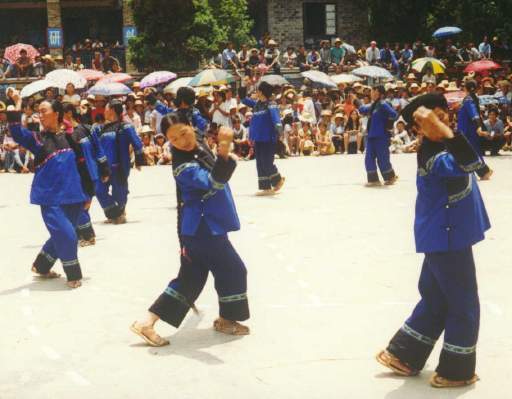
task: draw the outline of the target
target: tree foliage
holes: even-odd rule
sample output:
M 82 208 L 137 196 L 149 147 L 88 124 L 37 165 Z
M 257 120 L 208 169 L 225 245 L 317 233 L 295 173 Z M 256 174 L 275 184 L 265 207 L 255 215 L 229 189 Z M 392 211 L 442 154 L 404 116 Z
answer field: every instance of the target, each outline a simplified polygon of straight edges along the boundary
M 392 0 L 367 0 L 369 10 L 370 26 L 372 36 L 381 41 L 412 41 L 418 38 L 427 41 L 431 41 L 433 32 L 438 28 L 445 26 L 458 26 L 464 30 L 459 39 L 464 40 L 480 41 L 484 35 L 498 36 L 503 40 L 508 40 L 512 32 L 512 0 Z
M 217 53 L 224 46 L 227 41 L 232 41 L 237 45 L 244 43 L 251 43 L 255 41 L 250 35 L 253 23 L 248 15 L 247 0 L 175 0 L 171 2 L 167 0 L 134 0 L 132 4 L 135 22 L 139 32 L 138 36 L 130 41 L 129 55 L 132 62 L 139 68 L 180 70 L 197 67 L 198 62 L 208 58 Z

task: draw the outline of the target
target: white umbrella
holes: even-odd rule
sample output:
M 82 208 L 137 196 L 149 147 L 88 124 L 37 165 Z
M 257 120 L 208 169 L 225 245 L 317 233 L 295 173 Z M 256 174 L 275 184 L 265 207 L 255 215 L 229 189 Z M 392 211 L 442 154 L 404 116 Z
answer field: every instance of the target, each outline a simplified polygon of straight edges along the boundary
M 310 71 L 301 72 L 301 76 L 308 79 L 312 82 L 314 86 L 318 86 L 328 88 L 332 88 L 337 89 L 337 84 L 326 74 L 323 72 L 314 70 Z
M 337 84 L 343 83 L 344 84 L 351 84 L 353 83 L 362 81 L 363 79 L 357 76 L 351 74 L 344 73 L 340 74 L 331 76 L 331 79 Z
M 365 77 L 375 79 L 393 79 L 392 74 L 387 70 L 383 68 L 375 66 L 363 66 L 352 71 L 353 74 L 361 77 Z
M 176 94 L 179 88 L 183 87 L 188 86 L 190 82 L 192 79 L 192 77 L 183 77 L 175 80 L 169 84 L 164 88 L 164 93 Z
M 356 50 L 355 47 L 347 43 L 343 43 L 342 46 L 343 47 L 346 49 L 349 54 L 356 54 Z
M 47 90 L 48 88 L 55 87 L 55 84 L 45 79 L 41 79 L 43 80 L 34 81 L 27 85 L 21 90 L 20 95 L 22 98 L 26 98 L 31 96 L 41 91 Z
M 72 83 L 76 89 L 81 89 L 87 86 L 87 80 L 78 73 L 74 71 L 65 69 L 59 69 L 51 72 L 46 75 L 45 79 L 54 83 L 55 87 L 61 89 L 65 89 L 68 83 Z

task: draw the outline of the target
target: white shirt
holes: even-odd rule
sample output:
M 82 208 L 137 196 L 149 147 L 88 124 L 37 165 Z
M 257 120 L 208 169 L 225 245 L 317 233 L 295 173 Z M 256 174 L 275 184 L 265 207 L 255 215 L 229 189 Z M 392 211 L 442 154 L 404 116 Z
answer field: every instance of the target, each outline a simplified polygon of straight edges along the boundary
M 304 102 L 303 112 L 305 112 L 309 113 L 312 117 L 314 121 L 313 124 L 316 124 L 317 122 L 316 116 L 316 112 L 313 100 L 309 97 L 305 99 Z
M 70 103 L 74 105 L 74 106 L 78 106 L 80 103 L 80 96 L 76 93 L 72 95 L 71 96 L 67 94 L 64 95 L 63 98 L 62 102 L 65 103 Z

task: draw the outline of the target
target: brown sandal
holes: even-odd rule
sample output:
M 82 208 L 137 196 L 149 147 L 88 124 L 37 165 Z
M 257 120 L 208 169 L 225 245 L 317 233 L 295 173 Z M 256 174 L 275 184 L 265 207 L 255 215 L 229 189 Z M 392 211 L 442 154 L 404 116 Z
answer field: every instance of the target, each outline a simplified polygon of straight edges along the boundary
M 379 363 L 393 371 L 395 374 L 407 377 L 419 375 L 419 371 L 412 369 L 404 364 L 398 358 L 387 351 L 388 350 L 383 350 L 377 354 L 376 359 Z
M 250 330 L 249 327 L 243 325 L 235 321 L 232 321 L 221 318 L 216 319 L 213 326 L 215 331 L 230 335 L 241 336 L 250 334 Z
M 58 273 L 50 270 L 49 272 L 45 274 L 38 272 L 35 266 L 33 266 L 31 270 L 34 273 L 40 278 L 43 279 L 52 279 L 59 278 L 62 276 Z
M 135 322 L 130 326 L 130 330 L 136 334 L 140 337 L 149 345 L 155 347 L 160 347 L 165 346 L 171 343 L 157 334 L 152 327 L 143 327 L 141 328 L 137 327 L 137 322 Z
M 464 387 L 472 385 L 479 381 L 479 377 L 475 374 L 471 379 L 467 380 L 456 381 L 454 380 L 450 380 L 440 376 L 436 372 L 432 377 L 430 381 L 431 386 L 437 388 L 451 388 Z

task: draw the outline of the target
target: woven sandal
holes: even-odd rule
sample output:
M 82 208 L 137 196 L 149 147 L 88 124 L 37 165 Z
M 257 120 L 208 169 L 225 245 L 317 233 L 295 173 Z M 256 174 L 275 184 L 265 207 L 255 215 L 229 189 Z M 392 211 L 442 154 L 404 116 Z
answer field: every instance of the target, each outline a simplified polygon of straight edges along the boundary
M 440 376 L 436 372 L 432 377 L 430 381 L 431 386 L 437 388 L 451 388 L 464 387 L 472 385 L 479 381 L 479 377 L 475 374 L 471 379 L 458 381 L 450 380 Z
M 221 318 L 217 318 L 214 322 L 213 328 L 214 326 L 215 331 L 230 335 L 241 336 L 250 334 L 250 329 L 247 327 L 235 321 L 232 321 Z
M 136 334 L 140 337 L 149 345 L 155 347 L 160 347 L 165 346 L 170 344 L 170 342 L 160 336 L 155 332 L 153 328 L 149 327 L 145 327 L 139 328 L 135 322 L 130 326 L 130 330 Z
M 395 374 L 407 377 L 419 375 L 419 371 L 410 368 L 403 363 L 395 356 L 390 353 L 385 349 L 377 354 L 376 359 L 379 363 L 393 371 Z

